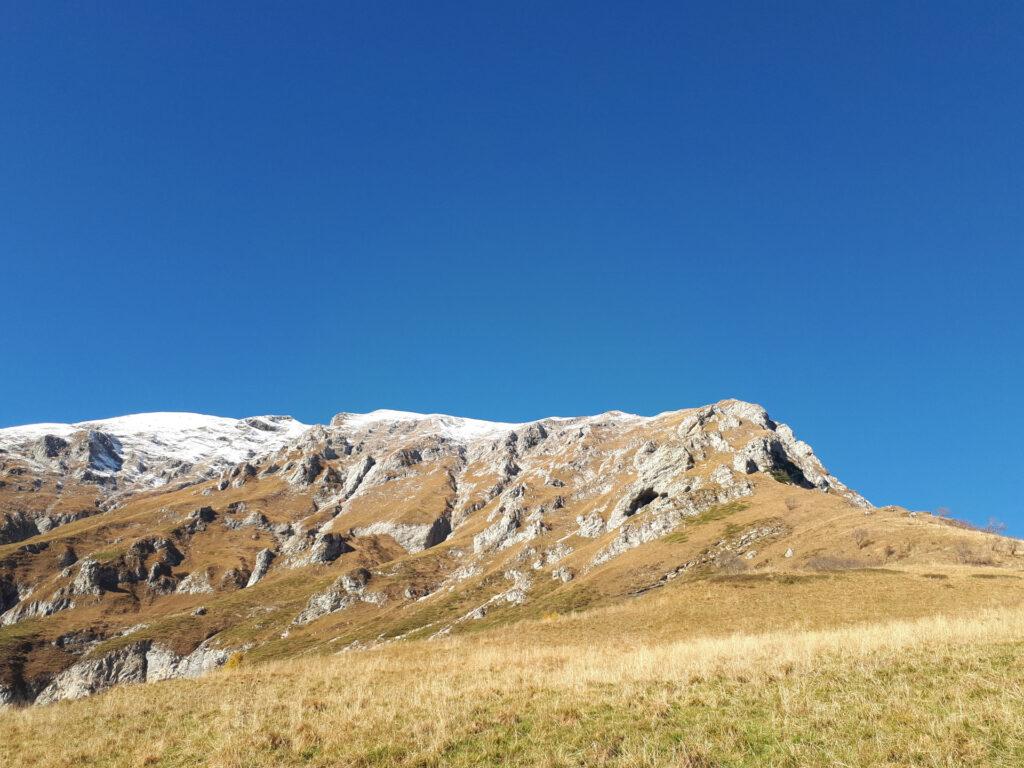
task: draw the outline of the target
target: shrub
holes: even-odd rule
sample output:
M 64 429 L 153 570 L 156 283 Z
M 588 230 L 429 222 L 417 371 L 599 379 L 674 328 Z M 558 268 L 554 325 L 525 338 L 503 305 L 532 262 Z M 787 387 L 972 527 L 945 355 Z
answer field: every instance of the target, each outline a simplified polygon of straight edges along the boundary
M 235 669 L 241 666 L 243 662 L 244 656 L 244 652 L 235 652 L 229 657 L 224 666 L 227 669 Z
M 965 541 L 959 541 L 955 547 L 955 553 L 958 561 L 963 564 L 982 566 L 992 565 L 995 563 L 989 554 L 979 554 Z

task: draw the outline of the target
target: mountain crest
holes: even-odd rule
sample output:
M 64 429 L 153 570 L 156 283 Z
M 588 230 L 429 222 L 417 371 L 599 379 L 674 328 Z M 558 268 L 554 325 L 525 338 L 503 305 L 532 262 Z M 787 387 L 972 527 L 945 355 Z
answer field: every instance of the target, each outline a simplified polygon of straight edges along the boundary
M 339 413 L 327 425 L 304 425 L 285 415 L 233 419 L 192 414 L 145 414 L 66 425 L 49 424 L 0 429 L 0 625 L 33 628 L 21 663 L 0 667 L 0 698 L 49 701 L 109 685 L 111 663 L 146 678 L 206 669 L 239 648 L 331 650 L 390 637 L 430 637 L 459 632 L 480 619 L 506 620 L 548 604 L 581 604 L 620 597 L 721 568 L 779 569 L 798 566 L 822 548 L 835 525 L 860 525 L 882 514 L 828 471 L 807 444 L 755 403 L 727 399 L 707 406 L 642 416 L 618 412 L 510 423 L 384 410 L 365 414 Z M 888 546 L 879 558 L 933 551 L 919 541 L 904 551 Z M 50 660 L 27 668 L 25 658 Z

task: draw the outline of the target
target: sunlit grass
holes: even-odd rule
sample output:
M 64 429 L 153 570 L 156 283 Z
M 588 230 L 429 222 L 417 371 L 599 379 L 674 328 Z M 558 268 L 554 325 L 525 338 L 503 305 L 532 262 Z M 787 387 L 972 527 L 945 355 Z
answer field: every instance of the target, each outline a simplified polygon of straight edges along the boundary
M 491 765 L 591 766 L 1024 765 L 1024 609 L 1003 607 L 956 617 L 938 616 L 810 631 L 785 631 L 656 642 L 625 642 L 606 635 L 596 641 L 539 642 L 531 627 L 434 642 L 397 643 L 371 651 L 237 667 L 201 680 L 122 687 L 92 699 L 0 714 L 0 764 L 24 766 L 382 766 L 468 766 Z M 562 620 L 550 614 L 536 623 L 547 631 Z

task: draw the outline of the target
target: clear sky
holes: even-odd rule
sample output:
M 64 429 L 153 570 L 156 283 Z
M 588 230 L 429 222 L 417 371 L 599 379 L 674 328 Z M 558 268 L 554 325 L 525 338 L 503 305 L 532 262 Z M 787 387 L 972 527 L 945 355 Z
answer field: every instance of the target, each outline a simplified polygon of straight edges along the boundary
M 812 444 L 831 470 L 874 502 L 951 511 L 979 523 L 994 515 L 1024 535 L 1024 4 L 1017 2 L 521 2 L 246 2 L 4 3 L 0 11 L 0 426 L 39 421 L 71 421 L 151 410 L 186 410 L 233 416 L 284 412 L 310 422 L 381 407 L 511 420 L 619 409 L 647 414 L 735 397 L 760 402 Z

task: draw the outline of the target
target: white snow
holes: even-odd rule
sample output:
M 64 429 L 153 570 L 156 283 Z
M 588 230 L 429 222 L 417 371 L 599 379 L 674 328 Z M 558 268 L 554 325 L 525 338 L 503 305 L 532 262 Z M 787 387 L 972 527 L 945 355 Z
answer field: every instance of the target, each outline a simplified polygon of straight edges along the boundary
M 113 436 L 120 442 L 125 465 L 124 474 L 138 474 L 135 479 L 160 483 L 159 478 L 146 476 L 168 463 L 204 464 L 214 468 L 225 468 L 251 457 L 278 449 L 307 430 L 308 426 L 290 417 L 264 416 L 240 420 L 192 413 L 158 412 L 137 414 L 70 424 L 36 424 L 0 429 L 0 448 L 13 449 L 26 446 L 46 435 L 55 435 L 65 439 L 82 430 L 97 430 Z
M 335 417 L 334 424 L 355 430 L 375 428 L 385 424 L 399 422 L 422 422 L 422 429 L 431 434 L 440 434 L 450 439 L 466 442 L 474 440 L 491 439 L 537 422 L 525 422 L 515 423 L 491 421 L 440 414 L 424 414 L 399 410 L 379 409 L 366 414 L 342 413 Z M 604 421 L 646 420 L 658 417 L 645 417 L 614 410 L 603 414 L 581 417 L 548 417 L 537 421 L 550 421 L 576 423 L 599 422 Z
M 503 434 L 521 427 L 523 423 L 512 423 L 496 422 L 438 414 L 423 414 L 405 411 L 385 409 L 380 409 L 364 414 L 350 413 L 339 414 L 335 421 L 337 425 L 356 430 L 373 428 L 383 424 L 397 422 L 424 422 L 423 427 L 431 433 L 438 433 L 455 440 L 468 440 L 488 438 Z
M 308 430 L 309 426 L 287 416 L 264 416 L 237 419 L 182 412 L 153 412 L 67 424 L 57 423 L 34 424 L 0 429 L 0 449 L 18 452 L 32 462 L 35 442 L 47 434 L 67 439 L 84 430 L 96 430 L 113 436 L 119 444 L 116 451 L 124 461 L 120 477 L 146 485 L 160 485 L 178 466 L 192 465 L 216 472 L 251 458 L 271 453 L 283 447 Z M 437 414 L 424 414 L 398 410 L 380 409 L 369 413 L 341 413 L 332 422 L 336 427 L 358 431 L 405 423 L 427 434 L 436 434 L 464 443 L 494 439 L 534 422 L 509 423 Z M 612 420 L 644 420 L 650 418 L 613 411 L 588 417 L 551 417 L 542 421 L 576 424 Z M 110 473 L 118 472 L 114 466 L 109 466 Z

